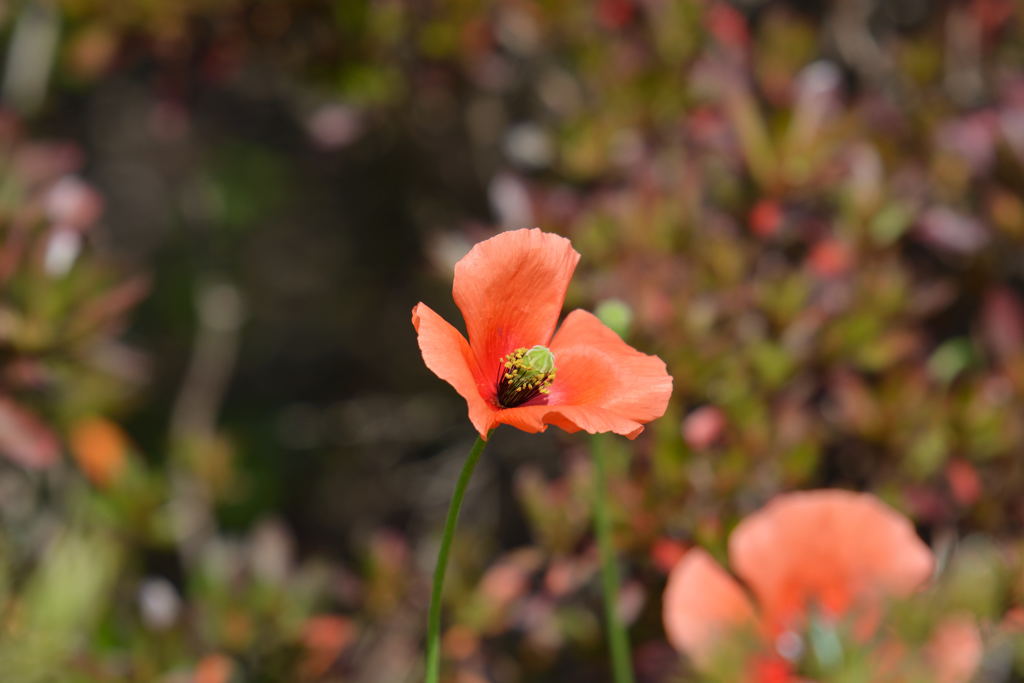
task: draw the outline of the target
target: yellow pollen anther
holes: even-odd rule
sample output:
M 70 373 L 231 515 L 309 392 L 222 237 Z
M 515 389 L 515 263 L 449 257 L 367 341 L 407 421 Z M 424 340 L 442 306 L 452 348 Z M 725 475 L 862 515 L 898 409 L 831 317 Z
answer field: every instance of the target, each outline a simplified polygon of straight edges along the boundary
M 555 375 L 554 355 L 545 346 L 535 346 L 531 348 L 517 348 L 499 360 L 499 370 L 496 391 L 496 405 L 501 408 L 516 407 L 543 395 L 548 395 Z

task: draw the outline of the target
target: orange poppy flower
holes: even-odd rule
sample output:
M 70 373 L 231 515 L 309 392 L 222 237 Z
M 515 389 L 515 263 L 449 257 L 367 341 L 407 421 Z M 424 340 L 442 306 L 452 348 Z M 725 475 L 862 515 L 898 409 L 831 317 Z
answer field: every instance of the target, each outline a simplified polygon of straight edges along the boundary
M 483 438 L 498 424 L 508 424 L 528 432 L 543 432 L 550 423 L 570 432 L 614 432 L 634 439 L 643 429 L 644 424 L 664 414 L 673 384 L 663 360 L 634 350 L 593 315 L 580 309 L 570 313 L 555 333 L 569 281 L 580 257 L 567 239 L 535 229 L 505 232 L 477 244 L 455 266 L 453 296 L 466 322 L 468 342 L 458 330 L 421 302 L 413 308 L 412 319 L 426 366 L 451 385 L 468 403 L 469 419 Z
M 866 638 L 876 629 L 882 598 L 907 596 L 928 579 L 933 567 L 933 554 L 917 536 L 910 521 L 871 495 L 835 490 L 783 494 L 740 523 L 729 538 L 729 555 L 735 573 L 745 582 L 757 604 L 751 601 L 746 591 L 705 552 L 698 549 L 689 551 L 672 571 L 664 596 L 662 617 L 669 640 L 679 650 L 689 655 L 699 665 L 705 663 L 732 630 L 745 628 L 773 644 L 786 631 L 800 632 L 813 608 L 825 618 L 834 619 L 853 613 L 855 632 Z

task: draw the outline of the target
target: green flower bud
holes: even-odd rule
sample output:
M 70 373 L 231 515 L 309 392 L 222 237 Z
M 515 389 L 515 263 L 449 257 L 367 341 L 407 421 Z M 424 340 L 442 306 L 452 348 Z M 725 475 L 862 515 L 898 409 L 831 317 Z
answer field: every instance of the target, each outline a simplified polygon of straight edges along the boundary
M 633 318 L 633 312 L 630 306 L 621 300 L 617 299 L 608 299 L 599 303 L 595 310 L 596 317 L 621 337 L 625 337 L 628 333 L 631 327 Z

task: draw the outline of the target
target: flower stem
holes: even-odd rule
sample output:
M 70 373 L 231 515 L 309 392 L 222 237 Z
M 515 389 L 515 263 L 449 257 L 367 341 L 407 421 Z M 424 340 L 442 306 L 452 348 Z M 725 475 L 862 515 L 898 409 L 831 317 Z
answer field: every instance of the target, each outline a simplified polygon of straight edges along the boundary
M 601 573 L 607 634 L 615 683 L 634 683 L 628 635 L 618 613 L 619 577 L 612 537 L 611 521 L 608 506 L 607 464 L 603 439 L 600 435 L 591 439 L 595 470 L 594 493 L 594 509 L 595 531 L 597 539 L 601 564 Z
M 448 559 L 460 510 L 469 481 L 486 443 L 483 437 L 478 437 L 471 450 L 461 470 L 449 507 L 434 573 L 428 621 L 426 662 L 426 683 L 438 683 L 440 673 L 441 600 Z

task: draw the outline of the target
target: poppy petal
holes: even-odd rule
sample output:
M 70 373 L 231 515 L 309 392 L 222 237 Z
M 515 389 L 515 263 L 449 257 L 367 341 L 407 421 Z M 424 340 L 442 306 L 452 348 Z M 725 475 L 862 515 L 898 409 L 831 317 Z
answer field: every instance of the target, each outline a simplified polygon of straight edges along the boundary
M 507 424 L 521 430 L 532 433 L 545 431 L 548 425 L 554 425 L 569 433 L 573 433 L 582 430 L 592 434 L 607 432 L 612 432 L 634 439 L 644 430 L 643 425 L 612 411 L 596 407 L 580 406 L 566 406 L 532 405 L 498 411 L 496 418 L 498 423 Z
M 482 397 L 479 379 L 480 375 L 475 359 L 468 343 L 458 330 L 423 303 L 419 303 L 412 309 L 412 322 L 418 334 L 418 343 L 426 366 L 439 377 L 449 383 L 467 401 L 470 421 L 485 440 L 488 433 L 495 425 L 494 416 L 496 412 Z
M 453 296 L 466 322 L 468 337 L 479 367 L 487 373 L 492 367 L 495 375 L 501 358 L 517 348 L 548 344 L 561 312 L 568 284 L 580 256 L 565 238 L 536 229 L 505 232 L 477 244 L 455 266 Z
M 670 574 L 663 599 L 663 622 L 668 639 L 675 648 L 685 653 L 699 665 L 706 662 L 714 654 L 720 639 L 732 630 L 745 625 L 757 627 L 754 609 L 747 596 L 737 582 L 716 563 L 708 553 L 700 549 L 692 549 L 686 553 Z
M 575 310 L 569 314 L 550 344 L 556 359 L 556 380 L 550 393 L 550 403 L 559 405 L 584 406 L 607 409 L 637 422 L 648 422 L 663 415 L 672 391 L 672 380 L 661 358 L 640 352 L 628 345 L 613 331 L 592 314 L 582 310 Z
M 842 614 L 855 605 L 870 610 L 873 598 L 881 593 L 893 596 L 905 596 L 921 585 L 932 572 L 933 558 L 929 549 L 917 536 L 910 521 L 872 495 L 836 490 L 783 494 L 739 524 L 730 537 L 729 552 L 733 568 L 754 592 L 765 616 L 776 626 L 790 626 L 803 615 L 810 604 L 815 604 L 831 615 Z
M 594 315 L 582 310 L 576 310 L 569 314 L 551 342 L 551 351 L 555 355 L 556 377 L 545 404 L 530 405 L 499 411 L 497 420 L 529 432 L 543 431 L 547 424 L 553 424 L 571 433 L 581 430 L 591 433 L 612 432 L 633 438 L 643 431 L 643 424 L 663 415 L 672 390 L 672 378 L 668 375 L 665 364 L 660 358 L 641 353 L 628 345 Z

